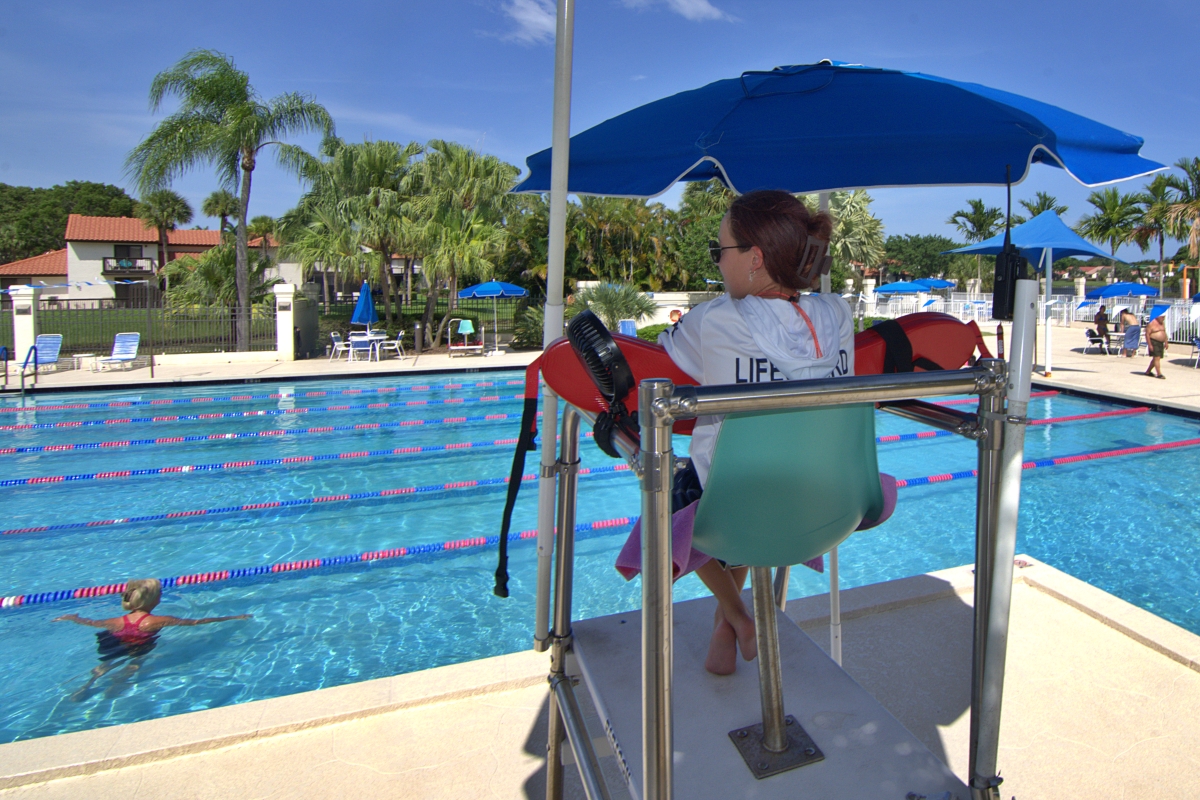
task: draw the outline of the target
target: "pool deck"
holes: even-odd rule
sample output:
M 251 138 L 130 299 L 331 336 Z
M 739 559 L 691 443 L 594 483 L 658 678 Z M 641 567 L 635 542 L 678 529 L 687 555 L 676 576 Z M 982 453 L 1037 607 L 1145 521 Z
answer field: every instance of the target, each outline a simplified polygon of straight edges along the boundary
M 217 798 L 464 797 L 543 798 L 547 657 L 527 652 L 400 676 L 163 719 L 0 746 L 0 798 L 158 798 Z M 999 758 L 1005 798 L 1191 798 L 1200 779 L 1200 732 L 1192 722 L 1200 713 L 1200 637 L 1023 555 L 1015 575 L 1007 681 Z M 966 566 L 842 592 L 844 660 L 847 671 L 960 777 L 965 777 L 968 754 L 972 574 Z M 789 602 L 787 613 L 824 648 L 828 645 L 827 595 Z M 584 796 L 572 768 L 567 769 L 567 798 Z

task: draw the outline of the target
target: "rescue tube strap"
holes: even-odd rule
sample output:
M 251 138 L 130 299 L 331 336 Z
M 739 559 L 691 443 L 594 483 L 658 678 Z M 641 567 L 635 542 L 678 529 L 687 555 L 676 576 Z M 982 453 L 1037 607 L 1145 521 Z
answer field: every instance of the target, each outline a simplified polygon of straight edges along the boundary
M 509 596 L 508 583 L 509 579 L 507 545 L 512 516 L 524 471 L 526 453 L 536 448 L 535 440 L 537 435 L 537 401 L 538 377 L 541 365 L 541 357 L 530 364 L 526 371 L 526 387 L 520 434 L 515 450 L 507 493 L 498 545 L 498 565 L 495 575 L 494 595 L 504 598 Z M 552 431 L 555 423 L 550 421 Z

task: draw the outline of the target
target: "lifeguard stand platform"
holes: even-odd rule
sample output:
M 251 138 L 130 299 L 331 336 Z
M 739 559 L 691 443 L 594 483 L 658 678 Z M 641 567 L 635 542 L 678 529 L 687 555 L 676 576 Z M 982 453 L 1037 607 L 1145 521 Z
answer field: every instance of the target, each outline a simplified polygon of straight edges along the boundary
M 1025 424 L 1033 337 L 1031 329 L 1014 338 L 1011 373 L 1004 361 L 987 359 L 962 370 L 864 376 L 812 381 L 726 386 L 675 386 L 665 380 L 644 380 L 639 386 L 640 443 L 617 437 L 642 485 L 642 610 L 574 622 L 571 615 L 579 429 L 588 414 L 568 405 L 563 413 L 557 461 L 548 465 L 543 455 L 541 511 L 550 510 L 553 526 L 539 527 L 539 565 L 536 646 L 551 653 L 547 799 L 561 798 L 564 761 L 576 763 L 588 798 L 809 798 L 824 800 L 999 800 L 996 762 Z M 743 662 L 734 676 L 711 676 L 703 668 L 715 607 L 711 599 L 672 604 L 671 487 L 676 461 L 671 447 L 673 423 L 699 416 L 835 407 L 876 402 L 881 409 L 968 437 L 978 443 L 975 592 L 969 785 L 959 779 L 780 610 L 786 601 L 787 567 L 751 569 L 759 651 L 757 667 Z M 978 395 L 978 411 L 969 414 L 919 399 L 954 394 Z M 1033 307 L 1037 284 L 1018 281 L 1017 304 Z M 586 690 L 598 715 L 588 725 L 576 692 Z M 600 758 L 615 756 L 624 786 L 615 785 Z M 1017 324 L 1032 329 L 1033 313 L 1022 313 Z

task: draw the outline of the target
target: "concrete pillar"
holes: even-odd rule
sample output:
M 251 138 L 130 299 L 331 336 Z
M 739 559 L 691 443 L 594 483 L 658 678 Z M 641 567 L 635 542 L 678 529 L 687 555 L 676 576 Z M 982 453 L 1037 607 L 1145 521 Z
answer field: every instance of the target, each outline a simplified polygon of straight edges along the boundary
M 282 283 L 271 287 L 276 297 L 277 355 L 277 360 L 284 361 L 295 361 L 294 318 L 294 311 L 297 287 L 293 284 Z
M 864 279 L 862 292 L 865 305 L 865 316 L 874 316 L 876 309 L 876 296 L 875 291 L 876 283 L 876 279 Z
M 1086 278 L 1081 277 L 1074 279 L 1075 297 L 1081 299 L 1085 298 L 1086 292 Z
M 41 293 L 41 287 L 27 286 L 16 286 L 9 289 L 13 310 L 13 339 L 15 352 L 11 356 L 18 366 L 23 363 L 30 348 L 34 346 L 38 332 L 38 300 Z

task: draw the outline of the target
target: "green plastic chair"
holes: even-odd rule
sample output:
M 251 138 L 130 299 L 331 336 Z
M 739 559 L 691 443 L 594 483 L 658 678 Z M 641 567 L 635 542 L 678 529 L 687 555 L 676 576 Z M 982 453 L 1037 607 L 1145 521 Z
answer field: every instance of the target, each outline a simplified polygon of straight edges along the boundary
M 707 482 L 696 513 L 692 544 L 700 551 L 729 563 L 748 566 L 777 567 L 802 563 L 830 551 L 849 536 L 865 518 L 879 518 L 884 506 L 876 455 L 873 405 L 866 404 L 843 407 L 727 415 L 719 434 Z
M 843 407 L 727 415 L 719 433 L 708 478 L 696 511 L 693 533 L 693 547 L 726 563 L 750 566 L 756 629 L 762 722 L 729 732 L 732 740 L 756 778 L 803 766 L 822 758 L 795 719 L 785 718 L 776 610 L 781 607 L 790 565 L 806 562 L 833 550 L 866 519 L 879 519 L 885 509 L 877 463 L 873 405 L 863 404 Z M 835 660 L 840 664 L 840 629 L 836 583 L 831 580 L 831 631 Z M 772 593 L 771 567 L 779 567 L 776 580 L 780 593 Z

